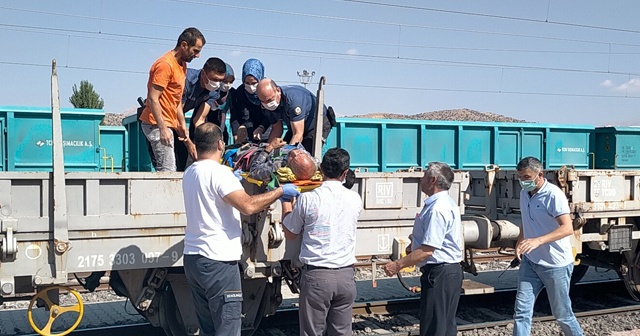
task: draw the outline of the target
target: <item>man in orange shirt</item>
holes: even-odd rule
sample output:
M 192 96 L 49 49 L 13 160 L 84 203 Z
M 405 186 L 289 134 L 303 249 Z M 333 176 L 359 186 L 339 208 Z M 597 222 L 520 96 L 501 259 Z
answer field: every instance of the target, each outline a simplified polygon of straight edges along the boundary
M 188 130 L 183 113 L 177 113 L 179 105 L 182 104 L 182 98 L 186 77 L 186 64 L 199 56 L 202 48 L 206 42 L 205 38 L 197 28 L 190 27 L 184 30 L 178 39 L 176 47 L 162 56 L 151 66 L 148 84 L 148 94 L 145 108 L 140 116 L 141 127 L 148 141 L 149 149 L 154 167 L 158 171 L 176 171 L 176 160 L 173 148 L 175 131 L 180 139 L 188 139 Z

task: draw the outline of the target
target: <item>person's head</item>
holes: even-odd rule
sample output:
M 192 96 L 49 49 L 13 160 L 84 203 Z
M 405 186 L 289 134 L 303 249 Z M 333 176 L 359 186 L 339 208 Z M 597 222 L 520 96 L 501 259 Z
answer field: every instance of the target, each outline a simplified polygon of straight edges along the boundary
M 274 81 L 268 78 L 263 78 L 258 84 L 257 90 L 257 94 L 263 108 L 269 111 L 275 111 L 280 104 L 282 95 L 281 90 Z
M 225 62 L 218 58 L 213 57 L 208 59 L 205 63 L 201 72 L 200 81 L 201 86 L 206 89 L 210 91 L 216 91 L 220 86 L 222 81 L 225 77 L 226 70 L 226 66 Z
M 345 179 L 349 171 L 350 161 L 350 156 L 348 152 L 344 149 L 335 147 L 328 150 L 325 154 L 321 163 L 321 170 L 323 174 L 325 180 L 336 180 L 341 181 Z
M 316 162 L 310 154 L 304 150 L 300 149 L 294 149 L 289 152 L 287 159 L 287 164 L 288 166 L 296 177 L 297 180 L 308 180 L 315 174 L 317 170 L 317 166 Z
M 225 63 L 226 68 L 225 75 L 224 79 L 222 80 L 221 87 L 221 91 L 225 92 L 229 91 L 232 87 L 235 80 L 235 77 L 233 68 L 227 63 Z
M 421 188 L 424 193 L 430 196 L 438 192 L 449 190 L 454 180 L 454 174 L 452 169 L 446 163 L 438 162 L 430 162 L 428 165 L 421 180 Z
M 264 67 L 262 63 L 256 59 L 253 58 L 246 60 L 243 66 L 242 77 L 243 82 L 245 90 L 250 94 L 254 95 L 256 93 L 257 87 L 258 82 L 264 78 Z
M 199 157 L 203 154 L 213 154 L 224 151 L 225 146 L 221 129 L 216 125 L 210 122 L 206 122 L 197 127 L 194 134 L 194 140 L 197 152 Z
M 518 164 L 516 168 L 521 187 L 527 191 L 533 191 L 538 189 L 542 186 L 544 182 L 543 173 L 543 166 L 541 162 L 537 158 L 529 156 L 522 159 Z
M 178 56 L 182 61 L 187 62 L 191 62 L 195 58 L 199 57 L 201 51 L 206 42 L 206 41 L 202 33 L 196 28 L 191 27 L 186 29 L 185 29 L 179 37 L 176 46 L 174 50 L 176 51 Z

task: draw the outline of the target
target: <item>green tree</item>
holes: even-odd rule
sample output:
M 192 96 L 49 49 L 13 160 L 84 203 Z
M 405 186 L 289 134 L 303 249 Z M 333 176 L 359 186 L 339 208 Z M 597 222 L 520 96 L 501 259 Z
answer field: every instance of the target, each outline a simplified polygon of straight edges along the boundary
M 104 100 L 100 96 L 94 89 L 92 84 L 87 80 L 82 80 L 80 83 L 80 87 L 79 90 L 76 84 L 73 85 L 73 93 L 69 99 L 70 103 L 76 108 L 80 108 L 101 109 L 104 107 Z

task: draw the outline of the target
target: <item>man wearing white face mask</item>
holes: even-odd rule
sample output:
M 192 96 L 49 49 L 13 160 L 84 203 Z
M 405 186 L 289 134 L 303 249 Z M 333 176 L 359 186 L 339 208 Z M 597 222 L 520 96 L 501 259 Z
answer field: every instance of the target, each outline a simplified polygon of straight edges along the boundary
M 515 307 L 513 336 L 530 335 L 534 303 L 542 288 L 546 288 L 552 312 L 565 335 L 582 336 L 583 332 L 572 310 L 569 295 L 569 288 L 574 259 L 570 238 L 573 233 L 573 229 L 567 197 L 557 186 L 548 182 L 543 176 L 543 168 L 541 162 L 533 157 L 526 157 L 519 162 L 516 168 L 522 189 L 520 195 L 520 205 L 522 224 L 516 248 L 516 255 L 521 261 L 518 277 L 518 288 Z
M 232 86 L 235 79 L 233 68 L 227 63 L 225 63 L 226 70 L 224 79 L 220 82 L 219 89 L 216 90 L 212 98 L 219 97 L 213 101 L 207 101 L 208 106 L 204 106 L 195 110 L 191 120 L 189 131 L 191 135 L 198 126 L 206 122 L 212 122 L 221 128 L 223 132 L 223 139 L 227 145 L 228 144 L 229 134 L 225 126 L 226 115 L 231 106 L 230 99 Z
M 272 79 L 266 78 L 259 82 L 257 93 L 262 105 L 263 111 L 272 126 L 272 130 L 269 139 L 277 138 L 282 136 L 284 125 L 289 129 L 283 139 L 290 144 L 294 144 L 301 143 L 306 150 L 313 153 L 314 140 L 315 136 L 315 122 L 317 111 L 317 98 L 308 90 L 302 86 L 294 85 L 279 87 Z M 322 132 L 323 142 L 327 137 L 332 127 L 327 114 L 327 107 L 323 105 L 323 127 Z
M 194 111 L 189 129 L 190 137 L 176 139 L 174 148 L 176 159 L 176 163 L 177 171 L 184 171 L 189 157 L 196 160 L 196 148 L 191 138 L 195 128 L 191 126 L 198 115 L 206 114 L 211 109 L 215 107 L 216 102 L 220 97 L 220 90 L 221 81 L 225 78 L 226 68 L 225 62 L 218 58 L 212 57 L 207 60 L 201 69 L 196 69 L 188 68 L 185 83 L 185 88 L 182 97 L 182 101 L 178 108 L 177 112 L 182 115 L 194 109 Z

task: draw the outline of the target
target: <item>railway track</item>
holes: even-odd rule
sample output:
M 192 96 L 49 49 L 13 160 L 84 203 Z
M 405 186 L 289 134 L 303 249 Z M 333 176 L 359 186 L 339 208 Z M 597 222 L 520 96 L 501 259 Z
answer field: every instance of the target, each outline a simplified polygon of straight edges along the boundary
M 354 334 L 359 336 L 374 335 L 416 335 L 419 328 L 419 321 L 417 315 L 419 308 L 419 297 L 382 300 L 356 303 L 354 307 Z M 484 335 L 477 330 L 504 328 L 513 323 L 512 317 L 515 288 L 505 288 L 492 294 L 478 295 L 462 295 L 457 315 L 458 321 L 458 330 L 463 336 L 472 335 Z M 594 281 L 578 285 L 571 291 L 576 315 L 581 319 L 633 312 L 640 314 L 640 304 L 629 299 L 622 281 Z M 276 315 L 264 319 L 254 336 L 281 336 L 298 335 L 298 310 L 294 307 L 280 309 Z M 162 332 L 146 323 L 135 323 L 86 329 L 74 331 L 72 335 L 93 335 L 97 336 L 118 334 L 119 336 L 140 335 L 161 335 Z M 535 309 L 534 323 L 553 321 L 545 295 L 541 294 Z M 601 294 L 597 297 L 592 294 L 596 291 Z M 586 335 L 597 335 L 592 333 L 585 332 Z
M 419 297 L 359 303 L 354 304 L 354 335 L 364 336 L 373 335 L 418 335 L 419 327 L 419 319 L 417 315 L 419 308 Z M 515 289 L 505 289 L 492 294 L 461 296 L 457 316 L 459 332 L 493 329 L 498 327 L 505 328 L 513 324 L 513 302 L 515 302 Z M 622 281 L 606 282 L 595 281 L 578 285 L 572 291 L 575 315 L 580 319 L 633 312 L 640 313 L 640 302 L 633 301 L 628 297 Z M 297 335 L 297 309 L 288 309 L 280 311 L 272 317 L 266 318 L 255 336 L 282 336 Z M 546 296 L 543 291 L 537 302 L 534 317 L 534 323 L 556 321 L 551 314 Z M 602 296 L 596 297 L 592 296 L 594 292 L 600 292 Z

